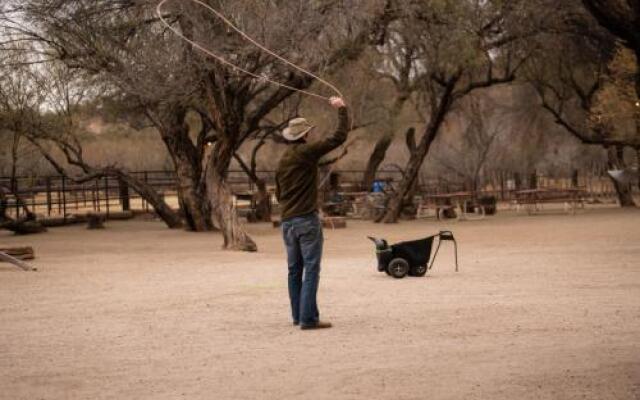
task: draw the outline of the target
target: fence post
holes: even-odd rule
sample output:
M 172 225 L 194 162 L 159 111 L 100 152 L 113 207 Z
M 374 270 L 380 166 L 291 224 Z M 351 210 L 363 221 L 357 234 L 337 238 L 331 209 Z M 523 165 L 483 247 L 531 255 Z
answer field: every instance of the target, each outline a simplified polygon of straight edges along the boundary
M 20 196 L 19 191 L 19 187 L 17 178 L 14 176 L 12 176 L 11 181 L 11 190 L 13 191 L 14 195 L 14 199 L 16 211 L 16 220 L 19 220 L 20 216 L 20 208 L 18 198 Z
M 144 197 L 142 198 L 143 202 L 143 207 L 145 212 L 148 213 L 149 209 L 148 207 L 148 203 L 144 199 Z M 143 174 L 143 179 L 146 185 L 147 184 L 148 186 L 148 171 L 144 171 Z
M 66 224 L 67 217 L 66 206 L 66 179 L 64 175 L 62 175 L 62 200 L 63 216 L 63 220 Z
M 130 209 L 130 205 L 129 190 L 128 185 L 123 179 L 119 177 L 118 180 L 119 191 L 119 195 L 120 203 L 122 207 L 122 211 L 129 211 Z
M 62 200 L 61 186 L 57 185 L 56 186 L 56 190 L 55 188 L 56 193 L 57 211 L 58 215 L 62 214 L 62 203 L 61 198 Z
M 48 176 L 45 183 L 46 189 L 46 193 L 47 211 L 47 215 L 50 216 L 51 214 L 52 206 L 51 185 L 51 178 L 52 177 Z
M 38 213 L 37 212 L 36 205 L 37 207 L 36 198 L 37 193 L 36 188 L 37 180 L 33 179 L 32 179 L 29 186 L 30 190 L 31 204 L 31 209 L 34 213 Z
M 100 192 L 99 185 L 99 180 L 97 177 L 94 182 L 95 182 L 94 187 L 94 194 L 95 192 L 94 199 L 94 211 L 100 212 L 101 210 L 100 197 L 99 190 Z
M 109 176 L 105 176 L 104 179 L 105 179 L 104 186 L 105 191 L 106 209 L 106 215 L 107 219 L 109 216 L 110 208 L 109 183 Z
M 530 177 L 530 181 L 529 183 L 530 189 L 537 189 L 538 187 L 538 181 L 537 172 L 535 169 L 531 172 Z

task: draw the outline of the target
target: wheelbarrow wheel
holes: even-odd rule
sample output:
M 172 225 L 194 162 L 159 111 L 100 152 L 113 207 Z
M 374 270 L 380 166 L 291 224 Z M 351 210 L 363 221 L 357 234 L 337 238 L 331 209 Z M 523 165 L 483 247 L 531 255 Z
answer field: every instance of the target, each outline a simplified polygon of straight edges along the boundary
M 409 271 L 409 265 L 407 261 L 402 258 L 396 258 L 391 261 L 388 266 L 388 270 L 389 274 L 395 278 L 399 279 L 405 277 Z
M 421 266 L 416 266 L 412 268 L 411 267 L 410 275 L 418 277 L 421 277 L 425 275 L 427 271 L 427 266 L 425 265 L 419 265 Z

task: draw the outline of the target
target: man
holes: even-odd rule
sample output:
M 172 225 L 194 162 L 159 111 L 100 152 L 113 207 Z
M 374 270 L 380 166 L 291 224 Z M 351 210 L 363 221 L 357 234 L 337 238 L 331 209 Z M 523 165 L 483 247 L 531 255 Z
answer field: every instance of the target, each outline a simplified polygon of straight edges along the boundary
M 287 128 L 283 132 L 283 136 L 288 142 L 288 147 L 282 156 L 276 171 L 276 195 L 282 211 L 282 231 L 288 259 L 288 287 L 294 325 L 300 325 L 301 329 L 312 329 L 331 328 L 331 323 L 324 321 L 320 321 L 316 298 L 318 288 L 323 242 L 322 226 L 318 214 L 318 165 L 321 158 L 345 142 L 350 128 L 348 112 L 343 99 L 333 96 L 330 100 L 331 106 L 339 110 L 339 127 L 332 137 L 312 143 L 307 143 L 307 139 L 314 129 L 304 118 L 297 118 L 290 121 Z

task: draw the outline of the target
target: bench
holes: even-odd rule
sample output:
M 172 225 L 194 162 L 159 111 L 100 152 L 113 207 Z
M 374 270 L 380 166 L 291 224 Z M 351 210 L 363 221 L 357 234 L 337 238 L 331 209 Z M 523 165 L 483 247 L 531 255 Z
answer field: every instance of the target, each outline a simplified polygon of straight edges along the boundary
M 542 210 L 542 205 L 547 204 L 563 204 L 564 211 L 575 214 L 577 209 L 585 207 L 585 202 L 586 192 L 581 189 L 533 189 L 520 191 L 515 193 L 516 197 L 515 202 L 517 213 L 523 207 L 529 215 L 536 212 Z

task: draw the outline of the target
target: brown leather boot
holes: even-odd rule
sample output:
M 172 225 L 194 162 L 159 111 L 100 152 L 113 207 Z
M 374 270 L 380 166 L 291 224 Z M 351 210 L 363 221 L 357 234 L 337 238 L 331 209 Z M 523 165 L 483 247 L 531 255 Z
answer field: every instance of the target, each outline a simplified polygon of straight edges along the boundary
M 312 325 L 302 325 L 300 326 L 301 330 L 321 329 L 331 328 L 332 326 L 333 325 L 329 322 L 319 321 L 316 324 Z

